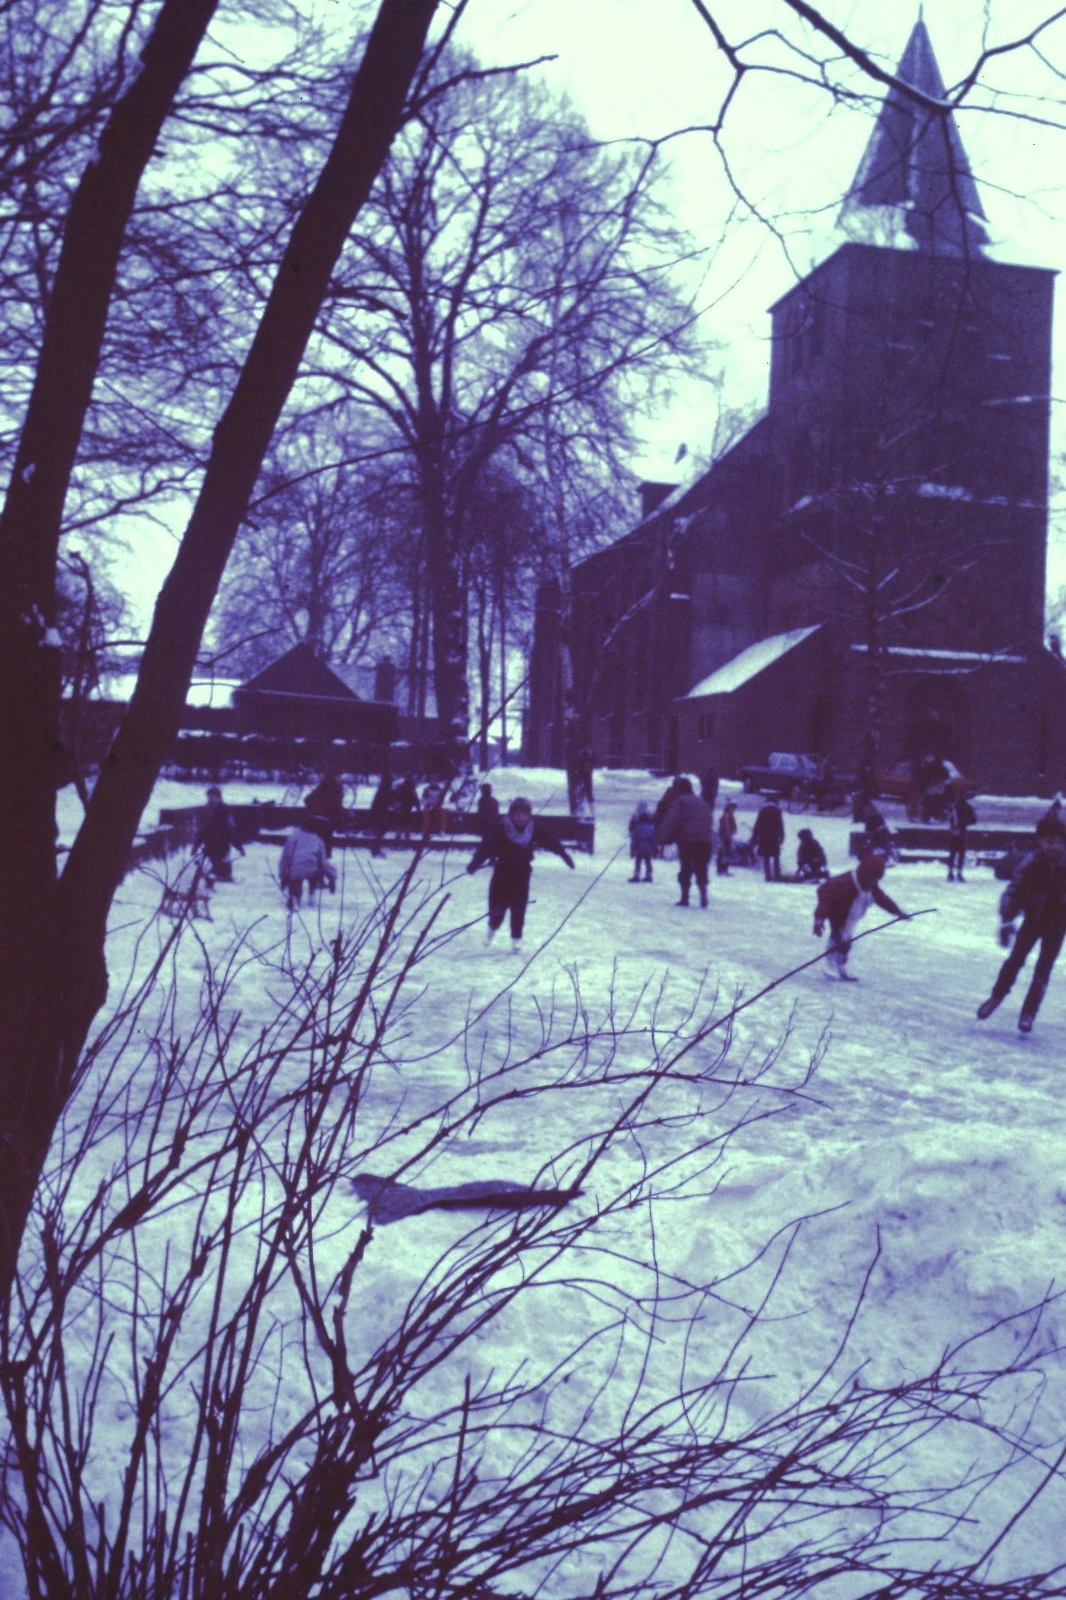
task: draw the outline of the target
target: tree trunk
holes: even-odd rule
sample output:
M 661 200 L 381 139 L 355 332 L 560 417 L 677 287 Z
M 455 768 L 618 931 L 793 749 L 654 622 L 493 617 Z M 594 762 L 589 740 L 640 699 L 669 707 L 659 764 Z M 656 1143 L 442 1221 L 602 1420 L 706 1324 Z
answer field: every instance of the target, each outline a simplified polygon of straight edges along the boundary
M 55 631 L 57 565 L 64 504 L 90 400 L 125 231 L 140 181 L 173 101 L 217 6 L 217 0 L 164 0 L 129 87 L 115 105 L 70 203 L 29 403 L 0 520 L 0 671 L 6 684 L 19 687 L 0 698 L 0 813 L 9 847 L 0 853 L 0 1132 L 0 1294 L 8 1290 L 32 1193 L 90 1021 L 105 995 L 102 939 L 75 955 L 66 948 L 65 904 L 56 882 L 55 797 L 59 763 L 60 662 Z
M 469 760 L 469 688 L 467 676 L 467 643 L 459 551 L 445 503 L 441 483 L 431 464 L 422 472 L 428 574 L 431 600 L 433 679 L 437 705 L 437 716 L 445 759 L 452 775 L 464 769 Z
M 477 638 L 480 702 L 479 728 L 478 732 L 479 760 L 482 772 L 488 769 L 489 763 L 489 751 L 488 730 L 492 715 L 492 695 L 491 678 L 493 638 L 491 621 L 492 613 L 491 601 L 486 585 L 480 585 L 477 590 Z
M 507 710 L 508 697 L 507 686 L 506 601 L 504 591 L 501 586 L 499 597 L 500 690 L 500 765 L 506 765 L 508 757 L 508 733 Z
M 10 1290 L 19 1243 L 52 1133 L 69 1092 L 88 1029 L 106 994 L 104 943 L 108 911 L 162 761 L 178 729 L 202 630 L 277 420 L 293 382 L 343 242 L 375 179 L 398 125 L 438 0 L 382 0 L 329 156 L 293 230 L 235 391 L 216 430 L 202 486 L 172 569 L 161 590 L 133 697 L 58 886 L 55 877 L 51 820 L 54 808 L 53 765 L 59 702 L 58 651 L 47 646 L 38 595 L 52 601 L 59 519 L 80 428 L 66 423 L 66 470 L 44 446 L 38 389 L 55 394 L 67 372 L 66 343 L 74 347 L 87 404 L 113 275 L 98 289 L 94 211 L 106 210 L 117 255 L 137 179 L 214 5 L 207 0 L 168 0 L 149 46 L 162 51 L 162 63 L 149 59 L 108 125 L 98 167 L 90 168 L 72 204 L 68 235 L 78 221 L 84 233 L 61 290 L 62 258 L 30 414 L 17 460 L 11 535 L 5 526 L 3 650 L 10 681 L 26 683 L 25 709 L 8 718 L 0 761 L 6 788 L 6 836 L 20 845 L 4 852 L 7 961 L 0 961 L 0 1013 L 4 1044 L 0 1098 L 0 1295 Z M 148 129 L 143 108 L 113 151 L 105 142 L 119 116 L 139 94 L 157 116 Z M 77 325 L 85 310 L 84 280 L 99 300 L 94 345 L 88 350 Z M 156 40 L 164 17 L 177 12 L 174 30 L 188 42 L 185 64 L 177 61 L 178 43 Z M 32 751 L 29 804 L 13 775 L 27 744 Z M 42 475 L 38 498 L 49 498 L 44 537 L 37 526 L 41 506 L 23 507 L 38 474 Z M 133 174 L 124 141 L 132 138 L 143 154 Z M 120 196 L 129 196 L 124 215 L 114 218 Z M 48 560 L 39 551 L 53 533 Z M 100 193 L 100 167 L 111 180 Z

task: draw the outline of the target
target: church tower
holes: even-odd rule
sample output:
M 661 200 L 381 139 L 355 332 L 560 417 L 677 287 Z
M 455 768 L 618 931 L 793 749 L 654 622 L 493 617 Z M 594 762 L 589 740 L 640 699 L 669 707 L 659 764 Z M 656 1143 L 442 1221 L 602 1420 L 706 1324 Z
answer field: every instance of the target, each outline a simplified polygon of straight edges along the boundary
M 986 218 L 923 20 L 912 31 L 893 86 L 885 100 L 838 219 L 846 242 L 774 306 L 770 414 L 774 430 L 780 521 L 769 544 L 769 627 L 796 626 L 817 612 L 853 620 L 859 644 L 874 612 L 881 646 L 994 654 L 1038 650 L 1042 642 L 1045 572 L 1052 273 L 992 258 Z

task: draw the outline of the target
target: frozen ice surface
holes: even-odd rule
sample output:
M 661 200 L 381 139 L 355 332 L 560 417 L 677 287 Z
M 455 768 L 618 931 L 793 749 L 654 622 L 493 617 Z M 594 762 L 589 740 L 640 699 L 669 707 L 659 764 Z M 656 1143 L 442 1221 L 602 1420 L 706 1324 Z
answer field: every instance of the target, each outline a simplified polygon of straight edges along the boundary
M 970 867 L 965 885 L 949 884 L 941 865 L 894 865 L 887 888 L 906 910 L 931 913 L 862 938 L 850 959 L 859 984 L 826 983 L 819 963 L 777 981 L 816 956 L 810 886 L 765 883 L 758 871 L 711 877 L 710 909 L 677 911 L 674 864 L 657 862 L 654 884 L 630 884 L 626 824 L 638 798 L 656 799 L 664 784 L 640 772 L 596 775 L 596 855 L 575 854 L 576 872 L 548 854 L 537 858 L 522 961 L 516 963 L 505 940 L 483 941 L 487 871 L 469 878 L 464 851 L 428 856 L 419 869 L 419 892 L 447 896 L 437 930 L 449 934 L 418 979 L 418 998 L 405 1020 L 409 1074 L 391 1091 L 406 1113 L 430 1100 L 449 1071 L 449 1041 L 481 1038 L 490 1049 L 506 1027 L 533 1028 L 554 995 L 564 1008 L 576 982 L 592 1015 L 612 1004 L 646 1019 L 651 995 L 661 992 L 659 1019 L 716 1013 L 768 991 L 732 1019 L 731 1069 L 773 1058 L 758 1110 L 702 1182 L 654 1207 L 658 1266 L 689 1280 L 728 1275 L 792 1218 L 805 1217 L 760 1354 L 774 1394 L 804 1385 L 830 1353 L 879 1248 L 846 1365 L 874 1384 L 902 1380 L 932 1366 L 946 1347 L 1039 1301 L 1060 1276 L 1066 1238 L 1063 1069 L 1066 971 L 1055 974 L 1031 1039 L 1017 1035 L 1022 985 L 986 1024 L 973 1015 L 997 971 L 997 884 L 988 868 Z M 214 889 L 212 916 L 183 947 L 190 976 L 222 962 L 237 936 L 248 949 L 228 999 L 246 1032 L 267 1021 L 277 996 L 273 953 L 287 935 L 310 956 L 362 915 L 409 864 L 409 853 L 340 852 L 338 892 L 289 922 L 276 881 L 277 847 L 254 845 L 235 864 L 235 884 Z M 546 1162 L 576 1139 L 572 1101 L 505 1107 L 458 1148 L 446 1148 L 411 1181 L 442 1185 L 499 1178 L 532 1184 Z M 380 1334 L 439 1255 L 472 1225 L 467 1215 L 425 1213 L 374 1235 L 362 1274 L 361 1337 Z M 521 1299 L 479 1338 L 479 1353 L 503 1366 L 586 1336 L 589 1302 L 559 1291 L 548 1315 L 543 1295 Z M 116 984 L 159 906 L 159 865 L 125 880 L 114 905 L 108 963 Z M 1057 1487 L 1021 1520 L 1002 1556 L 1005 1571 L 1034 1571 L 1060 1560 L 1063 1497 Z M 694 1082 L 688 1111 L 658 1131 L 654 1157 L 683 1156 L 723 1113 L 716 1084 Z M 501 803 L 526 793 L 539 811 L 565 808 L 565 782 L 558 772 L 510 768 L 490 774 Z M 787 817 L 783 863 L 791 865 L 799 826 L 811 825 L 837 871 L 847 866 L 848 818 Z M 1064 1432 L 1066 1389 L 1054 1361 L 1038 1415 L 1038 1434 L 1049 1441 Z M 977 799 L 981 822 L 1035 822 L 1043 802 Z M 603 1203 L 637 1158 L 620 1147 L 596 1174 L 587 1205 Z M 985 1512 L 936 1559 L 984 1547 Z M 198 803 L 202 787 L 163 783 L 152 804 Z M 713 1359 L 714 1316 L 692 1336 L 688 1360 Z M 715 1075 L 720 1034 L 693 1050 L 691 1068 Z M 933 1440 L 926 1446 L 931 1478 L 962 1466 Z M 229 784 L 226 798 L 282 798 L 282 789 Z M 593 1353 L 572 1391 L 578 1397 L 602 1380 Z M 761 802 L 722 785 L 738 802 L 742 834 Z M 996 1340 L 997 1357 L 1008 1360 L 1018 1329 L 1006 1328 Z M 1063 1314 L 1053 1306 L 1044 1333 L 1062 1342 Z M 625 1242 L 625 1223 L 614 1217 L 607 1232 L 615 1247 Z M 1017 1503 L 991 1499 L 988 1516 L 1007 1516 Z M 802 1096 L 787 1092 L 804 1080 L 813 1057 L 819 1065 Z M 647 1251 L 647 1236 L 633 1222 L 632 1251 Z M 769 1401 L 753 1389 L 747 1403 L 755 1416 Z M 863 928 L 883 920 L 874 908 Z

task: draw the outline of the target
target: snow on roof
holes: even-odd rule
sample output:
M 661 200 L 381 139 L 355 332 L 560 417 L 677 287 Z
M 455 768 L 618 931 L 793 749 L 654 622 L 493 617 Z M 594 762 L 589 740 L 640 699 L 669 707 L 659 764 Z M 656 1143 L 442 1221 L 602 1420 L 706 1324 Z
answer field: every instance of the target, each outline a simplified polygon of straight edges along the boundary
M 895 656 L 939 659 L 947 661 L 956 661 L 981 664 L 1026 664 L 1027 656 L 1001 652 L 960 651 L 948 649 L 899 646 L 885 646 L 883 653 Z M 851 643 L 851 651 L 865 653 L 868 648 L 866 643 Z
M 758 675 L 817 631 L 821 623 L 765 638 L 748 647 L 694 686 L 684 698 L 695 698 L 713 694 L 730 694 Z

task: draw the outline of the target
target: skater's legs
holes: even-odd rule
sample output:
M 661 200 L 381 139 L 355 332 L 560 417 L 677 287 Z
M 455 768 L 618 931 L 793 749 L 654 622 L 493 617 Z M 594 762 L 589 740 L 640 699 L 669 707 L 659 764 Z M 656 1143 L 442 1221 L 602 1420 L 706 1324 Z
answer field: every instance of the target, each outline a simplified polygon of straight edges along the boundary
M 517 941 L 522 938 L 529 893 L 529 885 L 528 881 L 515 888 L 509 901 L 510 915 L 510 929 L 512 939 Z
M 1060 926 L 1049 930 L 1040 937 L 1040 947 L 1032 979 L 1023 1004 L 1018 1026 L 1025 1032 L 1030 1031 L 1043 999 L 1053 966 L 1062 946 L 1065 929 Z
M 1009 993 L 1019 972 L 1022 968 L 1039 936 L 1036 923 L 1027 917 L 1021 927 L 995 981 L 990 997 L 999 1002 Z
M 691 845 L 693 871 L 699 891 L 701 905 L 706 907 L 708 898 L 708 871 L 711 849 L 710 842 L 698 842 Z
M 830 921 L 830 936 L 825 955 L 826 964 L 829 970 L 843 977 L 845 973 L 852 940 L 846 936 L 846 924 L 842 923 L 838 924 Z
M 502 926 L 509 904 L 509 899 L 505 891 L 494 880 L 490 883 L 488 903 L 488 919 L 489 929 L 494 932 Z
M 678 843 L 679 863 L 678 881 L 680 888 L 680 903 L 688 905 L 690 890 L 694 867 L 691 843 Z

